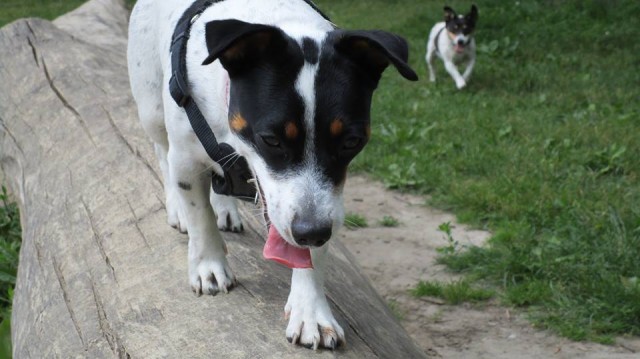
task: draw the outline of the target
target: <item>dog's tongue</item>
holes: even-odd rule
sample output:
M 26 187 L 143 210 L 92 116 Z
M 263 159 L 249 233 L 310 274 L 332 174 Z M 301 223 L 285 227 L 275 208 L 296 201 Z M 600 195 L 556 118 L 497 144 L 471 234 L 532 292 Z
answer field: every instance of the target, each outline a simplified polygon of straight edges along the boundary
M 460 45 L 456 44 L 454 47 L 455 52 L 460 53 L 464 52 L 465 47 L 463 46 L 465 45 Z
M 303 248 L 295 247 L 290 244 L 281 236 L 273 225 L 270 225 L 269 230 L 268 237 L 263 250 L 263 256 L 267 259 L 272 260 L 291 268 L 313 268 L 309 249 Z

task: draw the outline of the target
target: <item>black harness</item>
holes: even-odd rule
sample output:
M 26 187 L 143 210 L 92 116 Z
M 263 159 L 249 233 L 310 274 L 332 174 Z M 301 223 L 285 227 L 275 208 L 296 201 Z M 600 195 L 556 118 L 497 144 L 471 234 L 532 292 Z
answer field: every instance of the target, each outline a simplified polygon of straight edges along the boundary
M 179 106 L 184 108 L 194 132 L 210 158 L 223 168 L 223 177 L 212 171 L 212 189 L 218 194 L 233 196 L 243 200 L 253 202 L 257 202 L 257 192 L 253 177 L 245 158 L 237 155 L 234 149 L 228 143 L 218 143 L 212 130 L 190 94 L 187 78 L 186 59 L 186 47 L 190 34 L 190 30 L 193 23 L 208 7 L 223 0 L 196 0 L 183 14 L 177 24 L 172 37 L 172 43 L 170 49 L 171 54 L 172 74 L 169 84 L 169 90 L 172 97 Z M 329 18 L 320 11 L 311 0 L 303 0 L 324 18 L 330 22 Z
M 441 28 L 434 39 L 435 48 L 437 53 L 440 54 L 438 43 L 438 41 L 439 37 L 442 32 L 446 27 L 446 24 L 445 27 Z

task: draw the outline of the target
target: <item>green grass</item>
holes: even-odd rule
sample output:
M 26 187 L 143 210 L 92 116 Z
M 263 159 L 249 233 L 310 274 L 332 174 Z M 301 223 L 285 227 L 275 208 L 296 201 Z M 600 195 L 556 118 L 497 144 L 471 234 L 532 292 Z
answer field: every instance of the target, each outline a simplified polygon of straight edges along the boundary
M 405 314 L 401 308 L 399 303 L 394 299 L 390 299 L 387 301 L 387 305 L 397 320 L 401 321 L 405 318 Z
M 11 357 L 10 336 L 10 324 L 11 308 L 13 293 L 13 288 L 15 284 L 21 238 L 21 233 L 18 209 L 15 203 L 9 201 L 5 187 L 3 185 L 0 194 L 0 357 Z
M 0 27 L 19 18 L 32 17 L 37 17 L 51 20 L 78 7 L 88 0 L 2 0 L 0 15 Z M 125 0 L 125 4 L 130 7 L 135 3 L 135 0 Z
M 415 297 L 429 296 L 443 299 L 447 304 L 459 304 L 465 302 L 478 302 L 485 301 L 493 297 L 494 292 L 490 290 L 477 288 L 472 287 L 468 281 L 463 280 L 462 280 L 445 283 L 434 281 L 420 281 L 415 288 L 410 291 Z
M 384 227 L 396 227 L 400 225 L 400 221 L 394 217 L 392 216 L 384 216 L 378 223 Z
M 360 228 L 368 227 L 368 224 L 366 220 L 363 216 L 356 213 L 347 213 L 345 216 L 344 223 L 345 227 L 352 230 Z
M 372 174 L 390 187 L 430 195 L 432 205 L 455 212 L 461 220 L 496 233 L 485 247 L 444 253 L 442 260 L 453 269 L 493 283 L 504 291 L 505 303 L 529 308 L 533 322 L 576 340 L 610 341 L 612 336 L 623 334 L 640 335 L 640 198 L 640 140 L 640 43 L 634 40 L 640 25 L 640 2 L 629 0 L 599 0 L 477 1 L 480 14 L 476 36 L 479 51 L 477 65 L 468 87 L 459 92 L 441 64 L 436 62 L 438 83 L 428 83 L 424 58 L 426 39 L 431 26 L 442 18 L 442 1 L 371 1 L 317 0 L 317 4 L 338 24 L 347 28 L 381 28 L 401 34 L 410 41 L 410 62 L 422 79 L 416 84 L 403 80 L 393 68 L 387 70 L 374 97 L 372 113 L 372 139 L 352 167 Z M 468 1 L 449 1 L 455 9 L 467 9 Z
M 46 19 L 52 19 L 73 9 L 79 6 L 85 2 L 84 0 L 2 0 L 2 9 L 0 12 L 0 26 L 10 22 L 19 18 L 30 17 L 38 17 Z

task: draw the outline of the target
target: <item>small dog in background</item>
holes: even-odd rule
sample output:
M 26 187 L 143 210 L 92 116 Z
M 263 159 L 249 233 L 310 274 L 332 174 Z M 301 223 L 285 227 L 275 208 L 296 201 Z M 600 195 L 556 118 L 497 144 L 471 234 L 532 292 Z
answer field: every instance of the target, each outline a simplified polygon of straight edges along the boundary
M 478 17 L 477 7 L 473 4 L 469 13 L 465 15 L 459 15 L 449 6 L 444 7 L 444 22 L 439 22 L 432 28 L 427 45 L 426 60 L 429 71 L 429 78 L 431 82 L 436 82 L 435 73 L 433 67 L 433 61 L 436 55 L 443 60 L 447 72 L 451 75 L 455 82 L 458 89 L 464 88 L 468 81 L 476 61 L 476 47 L 474 38 L 472 36 Z M 462 76 L 456 66 L 466 62 L 466 68 Z

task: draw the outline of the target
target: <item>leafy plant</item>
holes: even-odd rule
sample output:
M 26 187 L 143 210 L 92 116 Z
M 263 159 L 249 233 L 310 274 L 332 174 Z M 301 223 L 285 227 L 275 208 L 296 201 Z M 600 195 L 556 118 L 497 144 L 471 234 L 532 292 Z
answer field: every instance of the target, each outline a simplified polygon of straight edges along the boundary
M 449 244 L 447 246 L 438 248 L 437 251 L 443 254 L 447 255 L 451 255 L 457 252 L 459 248 L 459 242 L 453 238 L 452 231 L 452 227 L 450 222 L 445 222 L 438 225 L 438 230 L 445 234 L 445 238 Z

